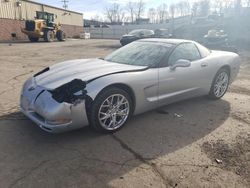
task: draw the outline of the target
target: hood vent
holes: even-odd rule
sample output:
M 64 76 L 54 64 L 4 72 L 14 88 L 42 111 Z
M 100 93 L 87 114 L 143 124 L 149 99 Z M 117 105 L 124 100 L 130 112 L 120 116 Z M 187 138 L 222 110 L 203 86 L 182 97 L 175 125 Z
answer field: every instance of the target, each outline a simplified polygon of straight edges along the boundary
M 35 77 L 46 72 L 50 70 L 50 68 L 48 67 L 39 72 L 34 75 L 34 77 Z

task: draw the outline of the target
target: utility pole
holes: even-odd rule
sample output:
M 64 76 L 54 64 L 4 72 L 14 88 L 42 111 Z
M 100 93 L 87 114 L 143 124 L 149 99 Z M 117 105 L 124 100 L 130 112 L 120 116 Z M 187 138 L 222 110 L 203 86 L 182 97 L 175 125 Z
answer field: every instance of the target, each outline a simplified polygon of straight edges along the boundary
M 61 2 L 63 3 L 63 7 L 66 11 L 68 7 L 68 4 L 66 4 L 70 1 L 66 0 L 62 0 Z
M 65 10 L 64 14 L 62 15 L 66 15 L 70 13 L 67 13 L 68 4 L 66 4 L 70 1 L 66 0 L 61 0 L 62 4 L 63 2 L 63 7 Z

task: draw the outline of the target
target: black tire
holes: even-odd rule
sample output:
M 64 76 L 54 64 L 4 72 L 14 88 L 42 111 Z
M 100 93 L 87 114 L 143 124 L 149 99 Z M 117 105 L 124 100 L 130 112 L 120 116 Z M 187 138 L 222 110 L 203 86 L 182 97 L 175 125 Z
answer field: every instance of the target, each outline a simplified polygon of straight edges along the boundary
M 230 79 L 230 73 L 228 69 L 226 68 L 221 68 L 216 74 L 214 78 L 211 86 L 210 91 L 208 96 L 210 99 L 217 100 L 224 96 L 224 95 L 227 91 L 229 85 Z M 218 77 L 221 73 L 226 73 L 228 77 L 228 81 L 226 87 L 226 88 L 222 95 L 218 96 L 216 95 L 214 89 L 215 91 L 215 87 L 216 81 Z
M 39 38 L 35 37 L 28 36 L 29 40 L 32 42 L 38 42 L 39 40 Z
M 56 37 L 58 41 L 65 41 L 66 37 L 66 35 L 62 30 L 58 30 L 56 33 Z
M 119 88 L 114 87 L 110 87 L 104 90 L 99 94 L 98 95 L 93 103 L 91 110 L 91 113 L 89 114 L 90 126 L 96 131 L 106 133 L 112 133 L 117 131 L 121 129 L 126 123 L 131 116 L 132 115 L 133 105 L 131 98 L 127 92 Z M 99 110 L 104 101 L 109 97 L 115 94 L 123 95 L 127 100 L 129 104 L 129 113 L 127 118 L 125 122 L 118 128 L 114 130 L 108 130 L 103 127 L 102 126 L 99 121 L 98 114 L 99 114 Z
M 124 46 L 127 44 L 123 41 L 120 41 L 120 43 L 123 47 Z
M 45 30 L 47 31 L 44 31 L 44 40 L 47 42 L 52 42 L 53 40 L 53 31 L 49 30 Z

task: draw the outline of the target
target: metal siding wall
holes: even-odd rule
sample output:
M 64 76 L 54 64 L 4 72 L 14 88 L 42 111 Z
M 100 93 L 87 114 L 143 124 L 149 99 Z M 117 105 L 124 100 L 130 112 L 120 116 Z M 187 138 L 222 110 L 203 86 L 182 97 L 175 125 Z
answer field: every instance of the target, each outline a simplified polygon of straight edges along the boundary
M 15 7 L 16 3 L 16 0 L 10 0 L 9 2 L 5 2 L 5 0 L 0 0 L 0 18 L 6 18 L 15 19 L 17 14 L 14 7 Z
M 62 24 L 79 26 L 83 26 L 83 18 L 82 14 L 79 14 L 71 12 L 67 12 L 65 15 L 65 11 L 47 6 L 45 5 L 36 4 L 31 2 L 25 1 L 21 1 L 21 5 L 19 8 L 17 5 L 17 1 L 19 0 L 9 0 L 9 3 L 4 0 L 0 0 L 0 18 L 17 19 L 24 20 L 29 19 L 33 19 L 36 15 L 36 11 L 43 11 L 43 10 L 57 15 L 55 22 L 59 22 Z
M 22 3 L 22 19 L 28 20 L 29 19 L 34 19 L 34 18 L 36 15 L 36 11 L 42 11 L 42 6 L 37 4 L 32 3 L 24 1 Z

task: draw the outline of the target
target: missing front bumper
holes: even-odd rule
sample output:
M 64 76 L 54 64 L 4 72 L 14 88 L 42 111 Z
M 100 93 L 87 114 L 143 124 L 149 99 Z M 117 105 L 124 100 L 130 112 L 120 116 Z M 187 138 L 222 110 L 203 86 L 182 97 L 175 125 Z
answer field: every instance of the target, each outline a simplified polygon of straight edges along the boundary
M 85 100 L 80 101 L 75 104 L 64 103 L 59 103 L 53 99 L 51 93 L 45 90 L 37 97 L 31 97 L 34 95 L 29 95 L 30 91 L 24 90 L 21 99 L 21 110 L 25 115 L 39 126 L 39 127 L 48 132 L 54 133 L 58 133 L 67 131 L 80 128 L 89 125 L 85 106 Z M 66 119 L 71 120 L 70 122 L 61 124 L 54 125 L 47 122 L 59 120 L 62 119 Z

